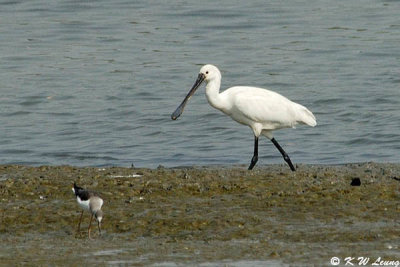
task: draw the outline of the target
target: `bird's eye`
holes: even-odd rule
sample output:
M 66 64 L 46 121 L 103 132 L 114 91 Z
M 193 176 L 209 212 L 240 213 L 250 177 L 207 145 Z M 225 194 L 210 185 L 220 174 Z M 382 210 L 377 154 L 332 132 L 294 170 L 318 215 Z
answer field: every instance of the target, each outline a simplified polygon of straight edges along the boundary
M 206 75 L 207 74 L 210 72 L 206 71 Z

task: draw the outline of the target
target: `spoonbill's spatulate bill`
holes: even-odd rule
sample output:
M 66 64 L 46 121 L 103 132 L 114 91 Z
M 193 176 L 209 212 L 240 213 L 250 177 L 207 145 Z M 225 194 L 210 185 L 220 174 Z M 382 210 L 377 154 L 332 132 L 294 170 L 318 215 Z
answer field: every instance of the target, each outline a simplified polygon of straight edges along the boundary
M 275 146 L 280 152 L 292 171 L 296 170 L 286 152 L 281 147 L 273 136 L 272 131 L 283 128 L 292 128 L 297 124 L 305 124 L 313 127 L 317 124 L 313 113 L 303 106 L 294 102 L 275 92 L 265 89 L 246 86 L 238 86 L 232 87 L 220 93 L 221 74 L 217 67 L 210 65 L 204 65 L 200 70 L 197 80 L 185 98 L 171 116 L 174 121 L 181 115 L 187 102 L 201 84 L 206 80 L 206 96 L 210 105 L 226 114 L 236 121 L 251 128 L 254 134 L 254 153 L 249 168 L 250 171 L 258 161 L 258 140 L 260 135 L 263 135 L 270 139 Z

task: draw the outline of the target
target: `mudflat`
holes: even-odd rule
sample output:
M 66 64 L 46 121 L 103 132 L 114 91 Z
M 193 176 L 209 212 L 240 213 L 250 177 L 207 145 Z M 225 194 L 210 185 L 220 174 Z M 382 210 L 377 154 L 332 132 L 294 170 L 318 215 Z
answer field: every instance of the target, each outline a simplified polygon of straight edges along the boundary
M 29 265 L 77 265 L 82 263 L 103 265 L 156 266 L 196 265 L 213 266 L 262 266 L 266 264 L 303 264 L 330 265 L 331 257 L 336 257 L 343 262 L 346 257 L 369 257 L 371 262 L 378 259 L 395 261 L 400 259 L 400 225 L 399 221 L 400 203 L 400 164 L 380 163 L 359 163 L 334 166 L 320 165 L 298 165 L 295 173 L 285 165 L 256 166 L 254 170 L 248 171 L 245 166 L 229 167 L 192 167 L 151 169 L 112 167 L 103 168 L 62 166 L 43 166 L 37 167 L 10 165 L 0 165 L 0 266 Z M 85 211 L 80 234 L 76 230 L 81 210 L 71 189 L 74 181 L 80 186 L 100 193 L 104 200 L 102 233 L 99 237 L 95 221 L 92 228 L 92 241 L 86 237 L 90 215 Z M 357 178 L 361 184 L 357 186 Z

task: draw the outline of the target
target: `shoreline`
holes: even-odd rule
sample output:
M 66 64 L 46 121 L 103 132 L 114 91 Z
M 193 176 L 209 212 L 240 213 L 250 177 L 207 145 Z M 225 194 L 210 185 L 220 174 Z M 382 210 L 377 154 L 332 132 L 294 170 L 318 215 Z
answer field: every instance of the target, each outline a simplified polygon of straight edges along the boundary
M 159 164 L 156 167 L 155 163 L 152 167 L 144 166 L 138 166 L 133 163 L 125 165 L 84 165 L 62 164 L 55 165 L 51 164 L 42 164 L 20 163 L 0 163 L 0 167 L 7 166 L 32 167 L 36 168 L 43 167 L 63 167 L 86 168 L 119 168 L 140 169 L 144 169 L 155 170 L 160 168 L 169 169 L 211 168 L 222 168 L 226 169 L 233 168 L 248 168 L 249 163 L 240 163 L 242 164 L 235 163 L 219 164 L 197 165 L 176 165 L 174 166 Z M 346 166 L 357 165 L 374 164 L 383 165 L 387 164 L 392 165 L 400 165 L 400 162 L 393 161 L 355 161 L 353 162 L 331 163 L 308 163 L 300 162 L 292 163 L 296 166 L 324 166 L 329 167 Z M 258 168 L 264 169 L 271 168 L 282 167 L 286 166 L 289 167 L 282 159 L 282 163 L 266 163 L 258 162 L 254 168 L 254 170 Z
M 281 264 L 304 264 L 329 265 L 331 258 L 359 257 L 382 258 L 386 260 L 399 260 L 400 227 L 398 217 L 400 210 L 400 163 L 366 163 L 335 165 L 297 164 L 298 170 L 292 173 L 287 165 L 258 165 L 251 171 L 247 171 L 247 166 L 198 166 L 149 169 L 145 168 L 49 166 L 0 165 L 0 236 L 2 243 L 0 250 L 0 262 L 14 265 L 22 262 L 48 265 L 68 262 L 73 265 L 81 262 L 110 265 L 116 262 L 135 266 L 150 265 L 209 264 L 213 265 L 254 263 L 259 262 Z M 81 211 L 71 190 L 74 181 L 83 187 L 99 192 L 104 200 L 103 236 L 99 237 L 94 231 L 94 241 L 86 238 L 89 215 L 85 212 L 80 235 L 76 235 L 75 231 Z M 361 186 L 350 186 L 351 181 L 355 178 L 361 179 Z

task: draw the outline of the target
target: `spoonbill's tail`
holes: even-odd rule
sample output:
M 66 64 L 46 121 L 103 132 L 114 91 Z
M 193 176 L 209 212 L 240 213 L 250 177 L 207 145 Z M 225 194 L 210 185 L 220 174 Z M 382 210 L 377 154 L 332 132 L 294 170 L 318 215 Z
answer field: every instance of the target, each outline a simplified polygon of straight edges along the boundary
M 299 108 L 297 110 L 297 121 L 299 122 L 313 127 L 317 125 L 316 119 L 312 112 L 305 107 L 301 105 L 297 104 L 299 105 Z

